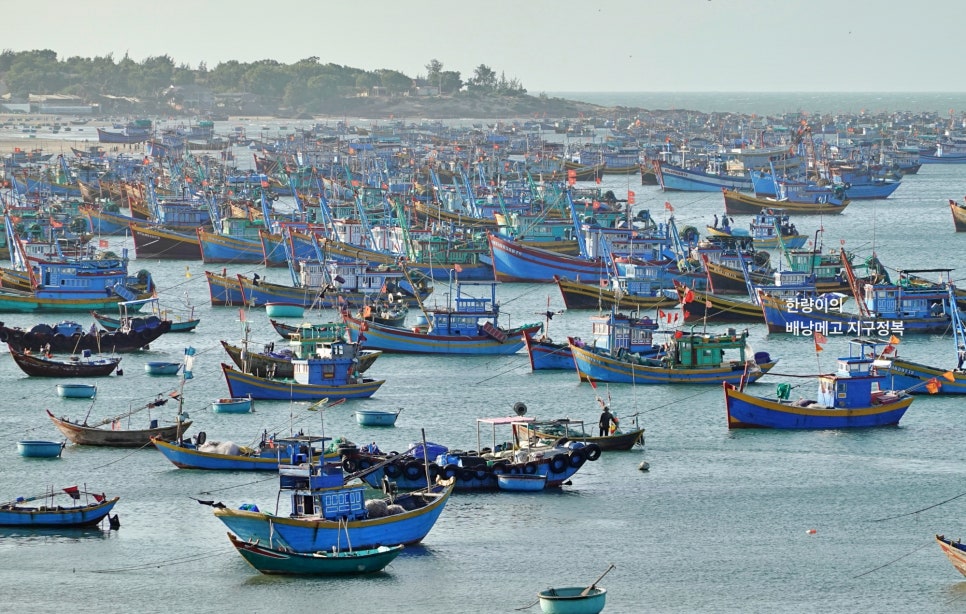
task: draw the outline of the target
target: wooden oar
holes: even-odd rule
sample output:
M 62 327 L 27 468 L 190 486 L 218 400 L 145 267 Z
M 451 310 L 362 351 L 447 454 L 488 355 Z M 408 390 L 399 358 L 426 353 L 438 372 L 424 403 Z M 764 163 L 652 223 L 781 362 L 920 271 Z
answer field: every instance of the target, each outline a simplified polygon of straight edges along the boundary
M 591 591 L 595 589 L 597 583 L 613 569 L 615 568 L 615 564 L 610 564 L 606 571 L 594 581 L 594 583 L 587 587 L 581 592 L 579 596 L 584 597 L 588 595 Z

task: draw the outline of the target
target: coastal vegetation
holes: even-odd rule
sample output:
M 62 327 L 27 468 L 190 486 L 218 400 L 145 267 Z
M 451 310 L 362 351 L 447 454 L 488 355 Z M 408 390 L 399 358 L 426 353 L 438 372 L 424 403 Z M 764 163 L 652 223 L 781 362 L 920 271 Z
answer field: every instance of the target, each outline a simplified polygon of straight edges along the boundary
M 138 63 L 127 54 L 117 60 L 112 54 L 90 58 L 75 56 L 60 59 L 54 50 L 8 51 L 0 51 L 0 93 L 10 100 L 25 100 L 32 94 L 65 95 L 87 102 L 123 99 L 153 110 L 172 110 L 189 113 L 262 111 L 278 115 L 335 114 L 351 112 L 404 113 L 416 111 L 429 116 L 465 116 L 466 111 L 491 118 L 515 114 L 551 113 L 558 116 L 575 115 L 594 106 L 529 94 L 520 81 L 481 62 L 469 76 L 448 68 L 435 57 L 425 65 L 426 73 L 412 76 L 390 69 L 368 70 L 326 62 L 316 55 L 288 64 L 269 59 L 250 62 L 226 61 L 209 68 L 204 61 L 194 68 L 167 55 L 148 57 Z

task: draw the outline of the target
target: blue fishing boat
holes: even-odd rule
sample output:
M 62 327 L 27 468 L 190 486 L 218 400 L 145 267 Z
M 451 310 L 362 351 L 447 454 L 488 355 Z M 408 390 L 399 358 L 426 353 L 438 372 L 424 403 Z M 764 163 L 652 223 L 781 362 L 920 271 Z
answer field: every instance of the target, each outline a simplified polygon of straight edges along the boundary
M 388 352 L 428 354 L 497 355 L 513 354 L 524 347 L 524 335 L 535 333 L 542 329 L 542 323 L 528 324 L 511 328 L 503 328 L 498 325 L 499 305 L 496 300 L 496 292 L 499 282 L 456 281 L 455 308 L 452 304 L 442 307 L 424 309 L 428 321 L 426 326 L 409 329 L 378 324 L 343 313 L 343 317 L 351 340 L 369 348 Z M 471 296 L 467 294 L 468 289 L 482 289 L 489 288 L 489 296 Z
M 94 526 L 111 513 L 119 498 L 107 499 L 105 495 L 80 490 L 76 485 L 59 490 L 50 489 L 45 494 L 28 497 L 20 497 L 0 505 L 0 526 L 24 528 L 76 528 Z M 79 503 L 83 497 L 85 503 Z M 27 505 L 34 502 L 39 504 Z
M 221 365 L 232 397 L 250 397 L 257 400 L 316 400 L 326 397 L 333 399 L 352 398 L 369 398 L 385 381 L 363 378 L 358 372 L 358 344 L 342 341 L 316 345 L 315 352 L 311 357 L 292 359 L 294 374 L 292 379 L 261 377 L 240 371 L 226 364 Z
M 568 343 L 555 342 L 549 337 L 544 335 L 538 336 L 527 334 L 524 339 L 532 371 L 545 370 L 570 370 L 574 368 L 573 357 Z
M 194 439 L 166 440 L 155 438 L 153 442 L 158 451 L 178 468 L 189 469 L 236 471 L 277 471 L 280 464 L 291 464 L 298 454 L 302 454 L 316 461 L 325 454 L 322 446 L 329 438 L 302 434 L 287 436 L 270 435 L 263 431 L 259 444 L 252 446 L 240 446 L 231 441 L 210 441 L 200 431 Z M 330 458 L 336 458 L 337 454 L 333 453 Z
M 653 163 L 659 183 L 664 191 L 711 192 L 720 192 L 723 188 L 748 192 L 752 191 L 752 181 L 747 175 L 734 175 L 718 172 L 707 172 L 709 167 L 701 168 L 688 168 L 655 159 Z M 716 171 L 715 165 L 711 165 L 711 171 Z
M 223 270 L 221 274 L 205 271 L 206 278 L 209 289 L 210 302 L 212 306 L 233 306 L 244 307 L 247 305 L 237 276 L 230 276 Z
M 294 465 L 279 466 L 280 486 L 274 512 L 260 511 L 256 505 L 246 503 L 237 510 L 215 503 L 214 515 L 242 540 L 259 542 L 273 548 L 283 546 L 294 552 L 312 552 L 337 550 L 344 544 L 360 549 L 376 548 L 386 544 L 410 545 L 421 542 L 433 527 L 443 510 L 453 490 L 453 485 L 435 485 L 430 489 L 366 501 L 366 488 L 361 482 L 353 481 L 346 483 L 341 464 L 326 462 L 314 463 L 302 462 Z M 285 514 L 278 508 L 285 492 L 291 495 L 290 510 Z
M 553 281 L 554 276 L 594 283 L 607 278 L 610 269 L 603 258 L 593 260 L 576 255 L 572 256 L 522 243 L 500 234 L 491 232 L 488 236 L 494 276 L 498 281 L 510 282 L 547 283 Z
M 90 312 L 92 316 L 102 328 L 108 331 L 131 330 L 142 332 L 151 322 L 170 322 L 170 328 L 165 332 L 192 332 L 200 323 L 200 318 L 195 317 L 194 306 L 190 305 L 183 311 L 166 308 L 162 308 L 157 297 L 133 301 L 125 301 L 118 304 L 119 315 L 114 317 L 95 311 Z M 144 311 L 146 306 L 151 315 L 138 316 L 133 313 Z
M 22 440 L 17 442 L 18 454 L 23 457 L 44 458 L 56 458 L 60 457 L 66 442 L 60 441 L 34 440 Z
M 404 550 L 403 545 L 385 546 L 361 550 L 345 550 L 333 552 L 320 551 L 309 553 L 299 553 L 279 548 L 271 548 L 256 542 L 244 541 L 229 533 L 228 538 L 238 551 L 253 568 L 264 574 L 329 576 L 334 575 L 354 575 L 380 572 Z
M 838 358 L 836 373 L 818 376 L 818 388 L 816 399 L 791 399 L 792 384 L 778 384 L 775 399 L 749 395 L 742 390 L 742 386 L 724 382 L 725 401 L 729 428 L 827 429 L 896 426 L 915 398 L 902 390 L 886 390 L 880 387 L 887 377 L 877 370 L 875 358 L 864 354 L 865 344 L 850 340 L 848 356 Z
M 921 269 L 900 271 L 900 283 L 864 283 L 860 292 L 850 264 L 843 258 L 843 265 L 855 296 L 858 312 L 841 311 L 841 303 L 835 308 L 830 308 L 827 302 L 808 296 L 800 298 L 775 295 L 764 290 L 757 292 L 769 333 L 811 334 L 813 330 L 824 334 L 877 335 L 901 335 L 905 333 L 928 334 L 940 334 L 948 330 L 951 325 L 949 293 L 945 285 L 912 283 L 910 275 L 918 273 L 939 273 L 948 277 L 951 269 Z
M 581 380 L 636 384 L 718 384 L 724 381 L 735 383 L 755 381 L 767 373 L 777 362 L 766 352 L 756 352 L 753 358 L 746 355 L 748 331 L 739 332 L 732 328 L 723 334 L 676 331 L 668 336 L 659 353 L 643 353 L 633 351 L 620 345 L 597 347 L 578 338 L 569 338 L 578 376 Z M 612 343 L 628 328 L 628 324 L 619 318 L 604 319 L 596 324 L 606 332 Z M 643 348 L 653 344 L 651 336 L 658 326 L 653 322 L 650 327 L 638 327 Z
M 88 230 L 92 233 L 99 236 L 108 235 L 116 235 L 123 236 L 130 233 L 130 223 L 141 224 L 142 220 L 120 213 L 119 209 L 107 207 L 98 207 L 90 205 L 84 205 L 79 208 L 79 212 L 88 220 Z

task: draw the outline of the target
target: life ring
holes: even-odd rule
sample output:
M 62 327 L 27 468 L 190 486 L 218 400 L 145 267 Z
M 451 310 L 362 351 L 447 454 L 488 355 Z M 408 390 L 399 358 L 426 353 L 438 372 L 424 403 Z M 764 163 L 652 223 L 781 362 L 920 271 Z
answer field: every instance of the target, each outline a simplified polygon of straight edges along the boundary
M 585 447 L 586 459 L 588 461 L 596 461 L 600 456 L 602 451 L 599 445 L 594 443 L 590 443 Z
M 517 464 L 513 464 L 515 465 L 510 465 L 507 471 L 510 475 L 519 475 L 523 473 L 523 469 L 521 465 Z
M 478 480 L 484 480 L 488 477 L 489 473 L 486 468 L 480 468 L 475 471 L 475 478 Z
M 350 473 L 355 472 L 357 468 L 357 464 L 355 460 L 350 458 L 345 458 L 342 464 L 344 470 L 350 472 Z
M 418 480 L 422 474 L 422 464 L 418 462 L 410 462 L 405 465 L 404 470 L 404 474 L 407 479 L 412 480 Z
M 437 464 L 430 463 L 428 467 L 429 474 L 429 478 L 431 483 L 435 483 L 440 474 L 441 469 Z
M 586 460 L 586 457 L 582 449 L 578 448 L 573 450 L 569 454 L 569 465 L 574 468 L 578 468 L 582 466 Z
M 444 480 L 448 480 L 456 476 L 458 466 L 454 464 L 449 464 L 443 467 L 440 475 Z
M 555 473 L 561 473 L 565 471 L 568 465 L 568 457 L 564 454 L 557 454 L 551 459 L 550 466 L 551 470 Z
M 491 470 L 492 475 L 502 475 L 507 473 L 509 465 L 509 463 L 505 461 L 498 461 L 492 465 Z
M 535 461 L 527 461 L 523 466 L 523 474 L 536 474 L 538 467 L 538 463 Z
M 463 481 L 472 481 L 475 477 L 475 473 L 471 470 L 467 468 L 461 468 L 458 472 L 457 477 L 458 475 L 458 480 Z
M 389 462 L 384 468 L 384 475 L 389 478 L 396 478 L 400 477 L 403 473 L 402 467 L 398 464 L 394 462 Z

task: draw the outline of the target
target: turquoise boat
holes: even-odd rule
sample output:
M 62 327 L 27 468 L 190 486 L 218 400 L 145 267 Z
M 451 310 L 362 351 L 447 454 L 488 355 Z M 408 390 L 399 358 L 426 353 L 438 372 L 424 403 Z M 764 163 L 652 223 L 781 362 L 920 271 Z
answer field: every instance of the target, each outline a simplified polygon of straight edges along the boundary
M 541 610 L 544 614 L 597 614 L 604 609 L 606 598 L 606 589 L 593 587 L 588 590 L 584 587 L 571 587 L 551 588 L 538 593 Z
M 304 316 L 305 306 L 300 304 L 287 303 L 281 302 L 266 302 L 265 307 L 266 314 L 270 318 L 286 317 L 297 318 L 301 318 Z
M 411 545 L 421 542 L 435 525 L 453 490 L 453 485 L 437 484 L 428 489 L 398 494 L 390 498 L 366 499 L 366 486 L 355 479 L 347 483 L 339 462 L 305 463 L 279 466 L 279 492 L 272 512 L 260 511 L 255 504 L 245 503 L 236 510 L 220 504 L 213 504 L 215 516 L 243 541 L 260 543 L 272 548 L 283 547 L 294 552 L 308 553 L 338 549 L 348 544 L 357 549 L 368 549 L 387 544 Z M 284 512 L 278 508 L 285 492 L 290 494 L 290 509 Z
M 59 441 L 22 440 L 17 443 L 18 448 L 18 452 L 22 457 L 45 458 L 59 458 L 66 443 Z
M 229 398 L 221 398 L 212 402 L 212 411 L 215 413 L 249 413 L 253 411 L 253 401 L 250 397 L 238 398 L 231 397 Z
M 397 411 L 373 410 L 356 410 L 355 415 L 357 423 L 363 426 L 393 426 L 395 423 L 401 410 Z
M 259 445 L 252 447 L 239 446 L 231 442 L 206 442 L 207 436 L 199 432 L 195 440 L 165 441 L 157 438 L 153 440 L 155 447 L 178 468 L 187 469 L 244 471 L 278 471 L 280 463 L 291 463 L 296 455 L 303 454 L 316 461 L 325 454 L 319 445 L 329 438 L 307 435 L 282 436 L 282 437 L 263 435 Z
M 264 574 L 305 575 L 354 575 L 378 572 L 382 570 L 402 552 L 404 545 L 380 546 L 372 549 L 326 552 L 300 553 L 264 546 L 256 542 L 246 542 L 229 533 L 228 538 L 238 551 L 253 568 Z
M 144 364 L 145 372 L 149 375 L 163 376 L 170 375 L 176 375 L 180 370 L 182 366 L 182 362 L 151 361 Z
M 498 488 L 503 491 L 526 492 L 532 492 L 541 491 L 545 489 L 548 477 L 544 474 L 501 474 L 497 476 Z
M 86 399 L 93 398 L 96 394 L 97 386 L 93 384 L 85 384 L 59 383 L 56 387 L 58 395 L 63 398 L 82 398 Z

